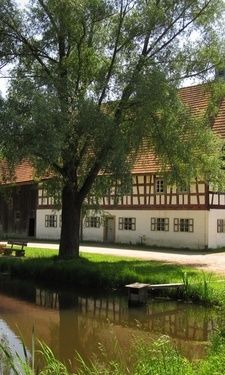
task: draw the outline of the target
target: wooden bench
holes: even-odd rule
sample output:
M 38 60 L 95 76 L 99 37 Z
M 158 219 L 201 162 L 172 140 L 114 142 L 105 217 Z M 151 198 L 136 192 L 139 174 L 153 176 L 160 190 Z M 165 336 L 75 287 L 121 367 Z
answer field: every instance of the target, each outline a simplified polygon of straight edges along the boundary
M 10 248 L 6 246 L 3 249 L 3 254 L 6 255 L 12 255 L 14 251 L 16 257 L 20 257 L 25 256 L 25 251 L 24 247 L 28 246 L 27 245 L 27 243 L 23 241 L 15 240 L 9 240 L 7 244 L 12 246 Z M 16 246 L 16 248 L 13 247 Z

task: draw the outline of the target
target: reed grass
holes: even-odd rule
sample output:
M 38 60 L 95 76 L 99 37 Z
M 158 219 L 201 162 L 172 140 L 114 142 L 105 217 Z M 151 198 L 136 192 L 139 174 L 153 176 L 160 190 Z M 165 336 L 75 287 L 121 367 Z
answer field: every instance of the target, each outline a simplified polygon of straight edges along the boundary
M 77 354 L 79 365 L 73 372 L 69 371 L 63 363 L 56 359 L 50 348 L 42 343 L 40 349 L 43 359 L 43 367 L 40 369 L 33 367 L 34 359 L 29 359 L 29 355 L 25 354 L 25 359 L 20 359 L 17 355 L 13 355 L 1 342 L 0 347 L 0 355 L 2 361 L 6 361 L 6 365 L 1 375 L 97 375 L 223 375 L 225 372 L 225 340 L 222 333 L 214 337 L 211 343 L 207 354 L 205 358 L 193 363 L 181 356 L 171 342 L 168 337 L 163 337 L 153 342 L 147 343 L 139 340 L 134 342 L 134 354 L 132 360 L 132 364 L 129 368 L 122 359 L 119 361 L 106 361 L 103 353 L 103 360 L 99 359 L 93 361 L 88 364 Z M 33 351 L 34 357 L 37 353 Z

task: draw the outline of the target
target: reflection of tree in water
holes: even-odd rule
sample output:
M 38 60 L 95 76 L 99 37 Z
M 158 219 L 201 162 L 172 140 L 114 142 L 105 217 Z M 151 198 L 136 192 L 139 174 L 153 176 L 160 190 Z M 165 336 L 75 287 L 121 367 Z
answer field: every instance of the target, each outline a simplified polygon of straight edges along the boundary
M 60 360 L 66 363 L 70 360 L 72 360 L 75 354 L 75 349 L 76 351 L 79 346 L 78 318 L 76 312 L 75 314 L 75 309 L 77 305 L 77 300 L 76 296 L 75 296 L 70 293 L 62 292 L 64 293 L 59 292 L 58 296 L 59 304 L 59 350 Z
M 101 332 L 99 324 L 94 324 L 94 320 L 84 319 L 82 317 L 82 313 L 79 313 L 79 297 L 66 292 L 60 293 L 58 294 L 59 304 L 59 354 L 60 360 L 67 364 L 70 359 L 73 369 L 76 364 L 77 351 L 85 360 L 89 360 L 93 352 L 96 352 L 97 344 L 100 340 L 100 336 L 99 333 Z

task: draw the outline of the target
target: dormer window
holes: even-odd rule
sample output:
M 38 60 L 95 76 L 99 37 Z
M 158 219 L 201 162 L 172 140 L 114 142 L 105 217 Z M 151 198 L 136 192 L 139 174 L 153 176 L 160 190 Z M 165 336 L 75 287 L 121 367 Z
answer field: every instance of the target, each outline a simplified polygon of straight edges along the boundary
M 165 191 L 165 183 L 164 179 L 160 178 L 157 178 L 155 184 L 155 192 L 158 193 L 164 193 Z

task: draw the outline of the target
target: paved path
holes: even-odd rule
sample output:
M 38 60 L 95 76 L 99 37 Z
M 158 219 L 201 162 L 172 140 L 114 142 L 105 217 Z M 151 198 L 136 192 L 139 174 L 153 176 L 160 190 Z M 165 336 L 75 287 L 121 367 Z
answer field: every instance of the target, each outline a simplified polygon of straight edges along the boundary
M 112 248 L 92 246 L 80 246 L 81 252 L 85 252 L 103 254 L 114 255 L 128 257 L 132 257 L 140 259 L 151 260 L 163 261 L 173 263 L 183 264 L 193 266 L 202 269 L 220 273 L 225 275 L 225 252 L 216 252 L 206 253 L 195 251 L 195 252 L 179 250 L 157 250 L 153 251 L 133 249 L 126 249 Z M 29 243 L 28 245 L 32 247 L 47 248 L 58 249 L 59 245 L 55 244 L 39 243 Z

